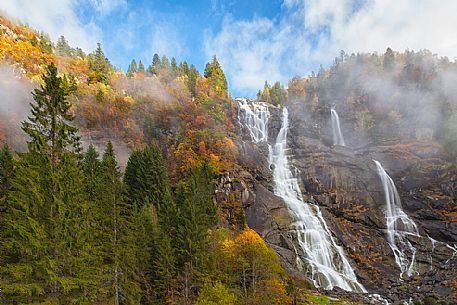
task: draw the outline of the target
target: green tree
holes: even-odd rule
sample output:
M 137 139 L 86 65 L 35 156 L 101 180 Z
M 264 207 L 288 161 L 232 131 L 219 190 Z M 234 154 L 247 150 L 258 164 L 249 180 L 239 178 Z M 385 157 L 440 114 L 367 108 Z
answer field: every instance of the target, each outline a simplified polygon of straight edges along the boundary
M 169 71 L 171 68 L 170 62 L 169 61 L 166 55 L 163 55 L 161 59 L 161 68 L 167 70 L 165 71 Z
M 138 64 L 138 71 L 139 73 L 143 73 L 143 74 L 145 73 L 145 69 L 144 65 L 141 60 L 140 60 Z
M 190 264 L 192 268 L 200 266 L 204 258 L 207 247 L 207 231 L 217 223 L 217 209 L 213 199 L 215 187 L 213 180 L 213 175 L 208 165 L 204 165 L 192 171 L 186 182 L 180 182 L 176 192 L 176 204 L 179 211 L 177 219 L 178 224 L 177 233 L 177 249 L 180 254 L 180 265 Z
M 190 91 L 192 96 L 195 97 L 196 91 L 196 83 L 198 76 L 198 72 L 195 66 L 193 65 L 191 65 L 188 76 L 188 85 L 189 91 Z
M 135 59 L 132 59 L 131 63 L 129 65 L 126 76 L 129 77 L 133 77 L 138 71 L 137 63 L 136 63 Z
M 271 88 L 267 81 L 265 81 L 264 87 L 260 97 L 260 101 L 267 103 L 272 103 L 271 92 Z
M 285 102 L 286 96 L 285 91 L 283 86 L 281 86 L 280 82 L 275 82 L 273 86 L 271 87 L 270 94 L 271 103 L 274 105 L 279 105 L 283 103 L 284 100 Z
M 96 220 L 98 223 L 99 232 L 97 239 L 100 243 L 102 258 L 102 283 L 111 283 L 100 288 L 99 294 L 105 294 L 106 300 L 111 301 L 116 305 L 121 304 L 137 304 L 141 296 L 141 286 L 138 274 L 138 267 L 136 241 L 134 234 L 134 230 L 133 221 L 134 217 L 132 208 L 126 204 L 124 196 L 124 190 L 113 147 L 110 141 L 108 142 L 102 158 L 101 165 L 99 189 L 97 204 Z
M 93 145 L 90 145 L 84 155 L 83 164 L 83 171 L 85 176 L 86 182 L 86 190 L 90 200 L 94 200 L 96 199 L 95 195 L 97 190 L 97 185 L 99 181 L 101 162 L 100 164 L 99 156 Z
M 86 58 L 88 62 L 91 72 L 89 75 L 89 81 L 94 82 L 102 82 L 106 84 L 108 83 L 111 72 L 113 69 L 112 65 L 106 57 L 101 47 L 101 43 L 97 43 L 97 47 L 95 51 L 87 56 Z
M 81 59 L 85 59 L 86 57 L 86 55 L 82 49 L 78 47 L 76 47 L 75 50 L 75 56 L 81 58 Z
M 227 98 L 227 81 L 224 73 L 215 55 L 214 55 L 211 63 L 206 63 L 205 69 L 204 76 L 210 80 L 210 96 L 214 96 L 223 98 Z
M 73 118 L 69 113 L 70 105 L 65 99 L 68 91 L 66 82 L 57 76 L 57 68 L 51 64 L 43 76 L 43 84 L 40 89 L 36 89 L 33 94 L 36 104 L 32 104 L 31 116 L 23 124 L 23 129 L 31 139 L 28 143 L 29 151 L 23 154 L 17 164 L 15 174 L 11 182 L 12 189 L 8 194 L 8 203 L 5 215 L 5 225 L 0 242 L 2 265 L 0 269 L 0 289 L 4 295 L 7 303 L 46 303 L 50 304 L 67 303 L 91 303 L 94 295 L 90 293 L 90 286 L 95 287 L 92 267 L 94 263 L 91 253 L 90 216 L 87 212 L 87 201 L 82 170 L 79 164 L 79 155 L 74 153 L 74 148 L 79 146 L 76 130 L 65 122 Z
M 6 143 L 0 150 L 0 200 L 5 199 L 8 193 L 11 188 L 11 181 L 14 176 L 14 169 L 13 156 L 9 147 Z
M 154 204 L 158 210 L 163 209 L 161 206 L 169 204 L 171 199 L 171 193 L 167 171 L 162 155 L 158 147 L 154 145 L 150 145 L 142 150 L 132 152 L 126 166 L 124 177 L 124 182 L 126 186 L 126 191 L 128 199 L 132 204 L 136 204 L 142 206 L 150 203 Z
M 57 55 L 62 56 L 71 56 L 75 55 L 72 53 L 74 53 L 72 49 L 68 43 L 64 36 L 60 36 L 57 42 L 56 47 L 56 51 Z
M 13 156 L 11 151 L 9 147 L 5 144 L 0 150 L 0 238 L 1 240 L 2 233 L 5 229 L 6 225 L 4 222 L 5 218 L 5 214 L 7 210 L 7 204 L 8 194 L 11 189 L 11 184 L 14 177 L 14 165 Z M 2 260 L 0 254 L 0 265 L 3 265 Z
M 179 68 L 179 72 L 180 76 L 188 76 L 189 72 L 189 67 L 186 61 L 185 61 L 181 63 L 180 62 Z
M 162 300 L 169 293 L 173 278 L 176 276 L 176 267 L 175 251 L 172 244 L 172 239 L 176 234 L 176 209 L 173 202 L 166 167 L 160 151 L 157 146 L 151 145 L 142 150 L 132 152 L 128 161 L 124 176 L 124 181 L 126 188 L 126 195 L 131 206 L 135 209 L 142 211 L 142 225 L 138 231 L 142 232 L 146 237 L 141 239 L 147 244 L 142 249 L 148 249 L 146 254 L 143 250 L 139 256 L 151 262 L 147 264 L 150 268 L 145 268 L 144 272 L 149 280 L 143 285 L 147 288 L 149 284 L 153 287 L 158 298 Z
M 43 76 L 43 84 L 39 89 L 35 89 L 32 94 L 36 104 L 31 104 L 31 116 L 21 124 L 24 131 L 31 139 L 28 143 L 29 150 L 33 152 L 46 154 L 50 155 L 53 168 L 56 166 L 63 151 L 71 147 L 76 152 L 80 151 L 79 137 L 76 135 L 77 129 L 69 124 L 74 118 L 70 111 L 71 105 L 66 99 L 71 91 L 71 86 L 67 78 L 57 76 L 57 70 L 56 65 L 52 64 L 47 67 L 47 71 Z
M 153 56 L 152 63 L 148 68 L 148 74 L 153 75 L 157 75 L 161 67 L 161 61 L 159 56 L 156 52 Z
M 176 60 L 173 56 L 171 59 L 171 79 L 173 79 L 177 76 L 179 72 Z

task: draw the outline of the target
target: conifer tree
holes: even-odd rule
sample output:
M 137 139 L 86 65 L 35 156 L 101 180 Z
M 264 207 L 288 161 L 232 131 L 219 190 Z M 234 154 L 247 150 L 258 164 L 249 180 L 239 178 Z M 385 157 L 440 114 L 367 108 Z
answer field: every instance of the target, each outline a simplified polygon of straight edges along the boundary
M 140 60 L 138 64 L 138 71 L 139 73 L 143 73 L 143 74 L 145 73 L 145 69 L 144 65 L 141 60 Z
M 115 156 L 113 147 L 111 142 L 108 142 L 101 163 L 101 170 L 99 188 L 98 210 L 97 212 L 100 231 L 99 235 L 97 239 L 101 242 L 101 247 L 104 265 L 102 270 L 104 277 L 103 283 L 110 283 L 110 285 L 100 289 L 100 293 L 104 293 L 108 301 L 112 301 L 116 305 L 123 303 L 128 304 L 137 304 L 139 300 L 141 290 L 139 280 L 137 276 L 138 265 L 136 257 L 136 249 L 133 224 L 133 210 L 125 204 L 123 185 Z
M 271 88 L 270 93 L 271 103 L 275 105 L 279 105 L 285 100 L 286 96 L 285 91 L 283 86 L 281 86 L 280 82 L 275 82 L 273 86 Z
M 155 205 L 158 210 L 164 209 L 164 206 L 170 204 L 171 198 L 171 194 L 166 167 L 160 151 L 158 147 L 154 145 L 151 145 L 142 150 L 132 152 L 127 164 L 124 176 L 124 181 L 128 198 L 131 203 L 142 206 L 150 203 Z
M 156 52 L 153 56 L 152 63 L 148 68 L 148 74 L 153 75 L 157 75 L 158 73 L 161 68 L 161 61 L 159 56 Z
M 139 237 L 144 245 L 143 249 L 147 248 L 148 254 L 143 250 L 139 250 L 138 256 L 142 257 L 142 261 L 148 260 L 151 268 L 145 268 L 143 262 L 143 273 L 147 275 L 150 280 L 143 282 L 144 286 L 151 285 L 155 290 L 157 297 L 162 299 L 169 291 L 172 279 L 176 275 L 174 250 L 172 246 L 172 238 L 176 233 L 175 226 L 176 210 L 172 200 L 170 187 L 165 164 L 162 158 L 160 151 L 157 146 L 151 145 L 142 150 L 132 152 L 128 161 L 124 176 L 124 181 L 126 188 L 126 194 L 129 202 L 134 210 L 143 211 L 140 214 L 142 226 L 136 230 L 145 234 L 144 238 Z
M 214 96 L 223 98 L 227 97 L 227 81 L 224 73 L 215 55 L 214 55 L 211 63 L 206 63 L 205 69 L 204 76 L 210 80 L 210 96 Z
M 57 77 L 55 66 L 50 65 L 43 77 L 44 84 L 40 89 L 36 89 L 33 95 L 36 104 L 32 104 L 31 116 L 23 124 L 23 129 L 31 139 L 28 143 L 29 152 L 23 154 L 17 164 L 15 174 L 11 182 L 12 189 L 8 194 L 8 204 L 5 216 L 5 228 L 3 232 L 0 246 L 3 263 L 0 269 L 0 289 L 9 303 L 60 303 L 91 302 L 90 286 L 94 286 L 93 277 L 89 266 L 93 265 L 92 256 L 90 251 L 91 239 L 88 233 L 90 218 L 87 212 L 87 202 L 82 171 L 79 165 L 79 157 L 74 152 L 74 148 L 79 146 L 76 130 L 65 122 L 73 118 L 69 113 L 70 105 L 65 99 L 68 92 L 67 85 L 62 78 Z
M 179 72 L 181 76 L 188 76 L 189 72 L 189 67 L 186 61 L 185 61 L 181 63 L 180 62 L 179 68 Z
M 170 62 L 169 61 L 166 55 L 163 55 L 161 59 L 161 68 L 167 70 L 165 71 L 169 71 L 171 68 Z
M 36 104 L 31 104 L 31 116 L 22 125 L 23 130 L 31 139 L 28 143 L 30 151 L 49 155 L 54 169 L 61 155 L 65 149 L 72 148 L 75 152 L 79 152 L 80 148 L 79 139 L 76 135 L 77 129 L 69 124 L 75 117 L 69 112 L 71 105 L 66 99 L 71 91 L 71 85 L 66 77 L 58 77 L 56 65 L 52 64 L 47 67 L 47 71 L 43 76 L 43 84 L 40 89 L 35 89 L 32 94 Z
M 101 168 L 101 164 L 99 159 L 99 156 L 93 145 L 91 144 L 84 155 L 83 164 L 83 169 L 86 181 L 86 190 L 90 200 L 94 200 L 96 194 L 97 188 L 97 184 L 99 181 L 99 177 Z
M 0 150 L 0 200 L 5 199 L 11 187 L 11 181 L 14 175 L 13 156 L 9 147 L 6 143 Z
M 132 59 L 131 63 L 129 65 L 126 76 L 129 77 L 133 77 L 137 71 L 138 67 L 137 69 L 137 64 L 135 60 L 136 59 Z
M 179 71 L 178 70 L 177 62 L 175 58 L 173 56 L 171 59 L 171 79 L 173 79 L 177 76 Z
M 56 47 L 56 51 L 57 55 L 62 56 L 74 56 L 72 48 L 69 46 L 68 42 L 65 38 L 64 36 L 60 36 L 57 42 Z
M 0 150 L 0 241 L 3 235 L 2 233 L 5 229 L 5 224 L 4 222 L 7 209 L 7 199 L 8 194 L 11 189 L 11 183 L 14 176 L 14 164 L 12 152 L 6 143 Z M 3 265 L 1 257 L 1 251 L 0 254 L 0 265 Z
M 112 65 L 106 57 L 101 47 L 101 43 L 97 43 L 97 47 L 95 51 L 87 56 L 87 59 L 91 72 L 89 76 L 90 81 L 100 82 L 107 83 L 109 79 L 110 74 L 113 69 Z
M 196 83 L 198 76 L 198 72 L 195 66 L 193 65 L 191 65 L 188 76 L 188 86 L 192 96 L 195 97 L 196 91 Z
M 213 180 L 213 175 L 208 165 L 206 164 L 192 171 L 190 176 L 186 182 L 181 182 L 178 186 L 176 193 L 176 202 L 178 211 L 177 248 L 180 254 L 179 261 L 181 266 L 187 263 L 194 267 L 199 266 L 206 251 L 206 237 L 209 229 L 217 223 L 217 209 L 213 199 L 215 186 Z

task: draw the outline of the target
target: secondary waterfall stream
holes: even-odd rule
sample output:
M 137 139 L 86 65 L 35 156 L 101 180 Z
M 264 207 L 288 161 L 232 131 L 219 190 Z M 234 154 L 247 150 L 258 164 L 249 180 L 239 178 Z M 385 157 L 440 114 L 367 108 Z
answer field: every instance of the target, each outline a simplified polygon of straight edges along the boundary
M 396 263 L 400 269 L 400 278 L 402 278 L 405 272 L 409 277 L 414 273 L 416 249 L 411 244 L 407 237 L 409 235 L 420 236 L 416 225 L 403 210 L 402 207 L 400 197 L 393 181 L 382 166 L 380 162 L 373 160 L 377 167 L 378 174 L 382 182 L 385 198 L 386 205 L 385 210 L 387 240 L 394 254 Z
M 238 118 L 240 121 L 241 112 L 244 111 L 244 117 L 245 125 L 248 129 L 250 133 L 253 142 L 256 143 L 268 140 L 268 119 L 270 115 L 267 105 L 262 103 L 250 103 L 245 99 L 237 99 L 239 105 L 238 112 Z
M 338 287 L 348 291 L 366 292 L 365 288 L 358 282 L 355 274 L 346 257 L 342 248 L 337 245 L 327 226 L 318 206 L 304 202 L 298 183 L 298 179 L 294 178 L 288 163 L 287 152 L 287 135 L 289 124 L 287 108 L 283 108 L 282 116 L 282 125 L 274 145 L 269 147 L 269 161 L 273 168 L 273 176 L 275 184 L 275 194 L 283 199 L 293 217 L 294 221 L 290 229 L 302 251 L 300 258 L 305 265 L 309 267 L 308 272 L 316 287 L 321 287 L 328 290 Z M 243 116 L 239 116 L 240 122 L 249 129 L 254 129 L 250 132 L 253 142 L 259 139 L 255 137 L 258 126 L 267 125 L 267 120 L 262 124 L 258 124 L 257 119 L 262 121 L 262 116 L 258 114 L 256 119 L 249 118 L 259 105 L 240 101 L 240 109 L 245 110 L 244 121 Z M 245 107 L 253 107 L 246 112 Z M 269 114 L 263 117 L 268 118 Z
M 331 108 L 331 118 L 333 137 L 333 143 L 334 145 L 338 145 L 345 146 L 345 144 L 340 125 L 340 122 L 338 114 L 334 108 Z

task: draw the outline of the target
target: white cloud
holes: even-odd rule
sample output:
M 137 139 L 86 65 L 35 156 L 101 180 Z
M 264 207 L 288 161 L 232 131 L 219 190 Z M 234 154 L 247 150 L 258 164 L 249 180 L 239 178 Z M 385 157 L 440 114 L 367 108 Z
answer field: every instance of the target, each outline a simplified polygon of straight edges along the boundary
M 1 0 L 0 3 L 0 9 L 4 10 L 10 16 L 17 18 L 33 27 L 50 35 L 52 40 L 56 41 L 60 35 L 64 35 L 72 46 L 77 46 L 86 51 L 92 51 L 95 47 L 97 42 L 101 41 L 102 31 L 93 21 L 85 24 L 80 21 L 76 13 L 77 0 Z M 107 9 L 108 6 L 102 4 L 108 1 L 100 1 L 100 8 Z
M 116 9 L 117 9 L 126 5 L 127 5 L 127 1 L 125 0 L 85 0 L 88 1 L 100 14 L 104 15 L 108 15 L 109 14 Z
M 181 35 L 178 29 L 172 22 L 164 21 L 158 21 L 154 26 L 151 36 L 150 40 L 150 47 L 148 51 L 147 58 L 152 59 L 153 54 L 157 53 L 160 55 L 167 55 L 169 58 L 174 57 L 180 57 L 183 55 L 184 49 L 182 45 L 182 40 Z
M 318 67 L 319 63 L 327 65 L 337 56 L 340 50 L 344 50 L 348 53 L 355 52 L 384 52 L 387 47 L 402 51 L 408 48 L 417 50 L 426 48 L 437 54 L 454 58 L 457 54 L 457 37 L 454 32 L 457 27 L 457 19 L 453 15 L 457 8 L 457 1 L 451 0 L 434 1 L 422 0 L 373 0 L 369 1 L 351 0 L 285 0 L 280 14 L 273 19 L 262 18 L 255 16 L 250 20 L 235 20 L 227 16 L 219 33 L 207 32 L 205 38 L 205 51 L 208 56 L 216 53 L 229 77 L 232 87 L 240 93 L 253 95 L 263 84 L 266 79 L 270 82 L 277 80 L 284 82 L 296 74 L 303 75 Z

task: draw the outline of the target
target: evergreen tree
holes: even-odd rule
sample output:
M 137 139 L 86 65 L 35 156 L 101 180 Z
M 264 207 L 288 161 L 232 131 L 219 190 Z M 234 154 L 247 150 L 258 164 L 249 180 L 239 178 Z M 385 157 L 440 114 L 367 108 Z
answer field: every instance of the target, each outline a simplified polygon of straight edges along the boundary
M 179 72 L 176 60 L 173 56 L 171 59 L 171 79 L 173 79 L 177 76 Z
M 189 91 L 190 91 L 192 96 L 195 97 L 196 93 L 196 83 L 198 76 L 198 72 L 195 66 L 193 65 L 191 65 L 188 76 L 188 85 Z
M 180 253 L 179 262 L 180 266 L 188 264 L 193 267 L 198 267 L 206 255 L 207 249 L 207 231 L 217 223 L 217 209 L 213 199 L 215 187 L 213 181 L 214 177 L 209 167 L 206 164 L 192 171 L 190 176 L 186 182 L 180 182 L 176 194 L 176 204 L 179 211 L 178 216 L 177 242 L 176 249 Z
M 126 76 L 129 77 L 133 77 L 138 71 L 137 64 L 135 60 L 136 59 L 132 59 L 131 63 L 129 65 Z
M 66 99 L 70 92 L 70 84 L 66 78 L 57 76 L 57 70 L 56 65 L 52 64 L 47 67 L 47 71 L 43 76 L 43 84 L 39 89 L 35 89 L 32 94 L 36 104 L 31 104 L 31 115 L 28 120 L 22 123 L 22 127 L 24 131 L 31 139 L 28 143 L 30 151 L 49 155 L 53 166 L 56 166 L 63 151 L 71 146 L 78 153 L 80 149 L 79 138 L 76 134 L 78 129 L 68 124 L 75 118 L 70 112 L 71 105 Z
M 223 98 L 227 98 L 227 81 L 224 73 L 215 55 L 214 55 L 211 63 L 206 63 L 205 69 L 204 76 L 209 79 L 210 83 L 210 96 L 214 96 Z
M 122 303 L 125 304 L 138 304 L 141 290 L 140 283 L 138 276 L 138 264 L 136 256 L 136 248 L 133 223 L 133 210 L 125 202 L 123 185 L 115 156 L 113 147 L 111 142 L 108 142 L 101 162 L 101 169 L 97 207 L 97 219 L 99 229 L 99 233 L 97 239 L 100 243 L 103 265 L 102 272 L 103 276 L 102 283 L 109 283 L 111 284 L 100 289 L 99 294 L 104 294 L 107 301 L 112 302 L 117 305 Z
M 143 73 L 143 74 L 145 73 L 145 69 L 144 65 L 140 59 L 138 66 L 138 71 L 139 73 Z
M 11 184 L 14 177 L 14 165 L 13 156 L 11 151 L 6 143 L 0 150 L 0 241 L 2 235 L 1 233 L 5 230 L 6 226 L 4 222 L 7 209 L 7 199 L 8 194 L 11 189 Z M 3 265 L 0 251 L 0 266 Z
M 158 147 L 154 145 L 151 145 L 142 150 L 132 152 L 127 164 L 124 176 L 124 182 L 126 186 L 126 190 L 127 196 L 131 204 L 136 204 L 142 206 L 152 203 L 160 210 L 162 206 L 170 204 L 171 198 L 171 194 L 168 176 L 166 167 L 160 151 Z
M 179 68 L 179 72 L 181 76 L 187 76 L 189 73 L 189 67 L 186 61 L 185 61 L 181 63 L 180 62 Z
M 72 53 L 74 53 L 72 49 L 69 45 L 67 40 L 66 40 L 64 36 L 60 36 L 57 42 L 56 47 L 56 51 L 57 55 L 62 56 L 71 56 L 75 55 Z
M 152 63 L 148 68 L 148 74 L 153 75 L 157 75 L 161 67 L 161 61 L 159 56 L 156 52 L 153 56 Z
M 17 164 L 15 174 L 11 182 L 12 189 L 8 194 L 8 203 L 5 215 L 5 225 L 0 242 L 2 265 L 0 269 L 0 288 L 8 303 L 91 303 L 95 294 L 90 294 L 90 286 L 95 287 L 92 266 L 94 262 L 91 253 L 90 216 L 87 212 L 87 202 L 82 171 L 79 165 L 79 156 L 73 152 L 75 147 L 79 147 L 75 129 L 65 123 L 73 117 L 69 113 L 70 105 L 65 99 L 67 92 L 67 85 L 62 78 L 57 77 L 55 66 L 51 65 L 43 76 L 43 85 L 33 93 L 36 105 L 32 104 L 32 114 L 27 121 L 23 123 L 23 129 L 30 136 L 29 152 L 23 154 Z
M 274 105 L 280 105 L 285 100 L 286 96 L 286 94 L 283 86 L 281 86 L 280 82 L 275 82 L 273 86 L 271 87 L 270 94 L 271 103 Z
M 272 103 L 271 94 L 270 96 L 271 88 L 267 81 L 266 80 L 264 86 L 260 99 L 261 101 L 267 103 Z
M 206 78 L 210 78 L 212 74 L 213 67 L 211 63 L 209 62 L 205 65 L 204 76 Z
M 75 56 L 81 58 L 81 59 L 85 59 L 86 58 L 86 54 L 84 52 L 81 48 L 77 47 L 75 50 Z
M 166 55 L 163 55 L 161 59 L 161 68 L 167 70 L 165 71 L 169 71 L 171 68 L 170 62 L 169 61 Z
M 86 190 L 90 200 L 95 200 L 96 190 L 97 192 L 97 185 L 99 181 L 100 170 L 101 164 L 98 158 L 99 156 L 93 145 L 90 145 L 84 155 L 83 165 L 83 169 L 86 180 Z
M 391 48 L 389 48 L 391 47 L 387 48 L 383 58 L 383 67 L 386 69 L 392 69 L 395 63 L 395 56 Z
M 99 82 L 108 83 L 109 78 L 110 74 L 113 69 L 112 65 L 106 57 L 101 47 L 101 43 L 97 43 L 97 47 L 95 51 L 87 56 L 87 59 L 91 72 L 89 75 L 89 80 L 93 82 Z
M 11 181 L 14 175 L 13 156 L 9 147 L 6 143 L 0 150 L 0 201 L 5 199 L 11 187 Z M 1 213 L 1 207 L 0 210 Z
M 151 145 L 142 150 L 132 152 L 128 161 L 124 176 L 124 180 L 126 187 L 126 193 L 129 202 L 135 210 L 144 211 L 140 214 L 142 226 L 136 229 L 146 235 L 146 238 L 141 238 L 144 245 L 141 252 L 138 256 L 143 257 L 142 261 L 148 260 L 150 268 L 144 267 L 142 272 L 150 279 L 144 282 L 144 287 L 153 286 L 158 297 L 162 299 L 168 292 L 171 286 L 172 280 L 176 274 L 175 265 L 175 251 L 172 245 L 172 239 L 176 234 L 176 210 L 172 200 L 169 182 L 165 165 L 158 147 Z M 146 248 L 150 253 L 144 253 Z

